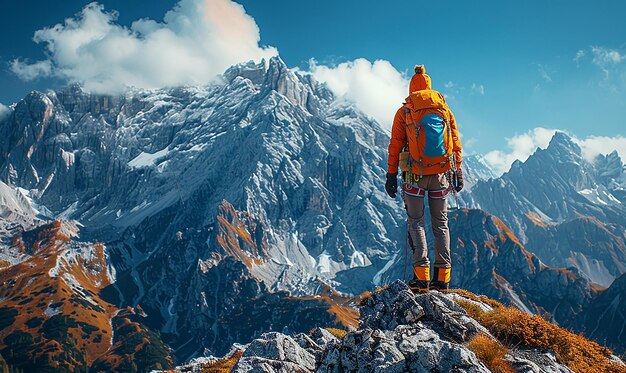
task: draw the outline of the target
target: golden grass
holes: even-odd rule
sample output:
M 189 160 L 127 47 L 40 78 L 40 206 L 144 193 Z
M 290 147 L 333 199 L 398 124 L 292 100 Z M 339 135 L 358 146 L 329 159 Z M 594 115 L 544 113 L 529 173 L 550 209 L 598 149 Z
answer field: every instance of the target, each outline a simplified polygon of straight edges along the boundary
M 366 291 L 358 295 L 358 296 L 360 299 L 358 303 L 359 306 L 365 306 L 365 305 L 367 301 L 373 294 L 371 291 Z
M 343 339 L 347 333 L 347 331 L 343 329 L 335 328 L 327 327 L 329 328 L 324 328 L 338 339 Z
M 238 350 L 231 356 L 226 358 L 220 359 L 212 363 L 209 363 L 203 366 L 201 372 L 204 373 L 225 373 L 230 372 L 235 365 L 243 354 L 243 350 Z
M 463 289 L 450 289 L 449 292 L 458 294 L 466 298 L 479 302 L 485 303 L 493 308 L 504 307 L 504 305 L 498 302 L 483 295 L 479 296 L 467 290 Z
M 545 320 L 540 316 L 527 314 L 513 307 L 507 307 L 493 301 L 499 305 L 489 312 L 485 312 L 472 302 L 460 300 L 456 302 L 467 311 L 469 315 L 478 321 L 484 326 L 503 344 L 511 348 L 522 347 L 553 350 L 559 362 L 566 365 L 575 372 L 586 373 L 626 372 L 626 368 L 610 361 L 611 350 L 581 336 L 570 332 Z
M 467 347 L 474 352 L 479 359 L 483 362 L 488 369 L 495 373 L 513 373 L 514 371 L 510 365 L 505 359 L 505 356 L 509 349 L 503 345 L 498 341 L 493 339 L 487 335 L 483 334 L 477 334 L 469 341 Z
M 485 312 L 486 311 L 483 311 L 481 307 L 477 305 L 477 304 L 467 300 L 461 299 L 457 300 L 456 299 L 457 305 L 458 304 L 467 312 L 469 316 L 477 320 L 479 320 Z

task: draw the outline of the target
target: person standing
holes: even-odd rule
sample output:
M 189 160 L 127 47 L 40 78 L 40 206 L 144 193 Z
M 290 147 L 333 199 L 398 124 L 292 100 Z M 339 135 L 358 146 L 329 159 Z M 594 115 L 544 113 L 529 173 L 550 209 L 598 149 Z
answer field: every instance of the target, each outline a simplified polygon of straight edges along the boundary
M 402 194 L 407 214 L 407 238 L 413 250 L 413 279 L 408 283 L 413 292 L 424 292 L 430 289 L 445 290 L 449 288 L 451 268 L 450 241 L 447 212 L 447 195 L 452 190 L 459 192 L 463 189 L 463 177 L 461 169 L 462 157 L 462 148 L 454 116 L 442 94 L 432 89 L 431 80 L 423 65 L 417 65 L 409 86 L 409 95 L 403 105 L 395 114 L 388 152 L 388 170 L 386 177 L 385 190 L 390 197 L 396 198 L 398 186 L 398 166 L 402 172 Z M 434 273 L 431 282 L 430 267 L 424 222 L 424 199 L 428 198 L 435 252 Z

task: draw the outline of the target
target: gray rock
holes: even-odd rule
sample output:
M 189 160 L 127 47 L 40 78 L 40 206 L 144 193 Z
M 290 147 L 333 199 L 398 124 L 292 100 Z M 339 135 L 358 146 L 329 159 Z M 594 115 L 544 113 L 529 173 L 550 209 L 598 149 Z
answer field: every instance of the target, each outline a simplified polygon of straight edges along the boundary
M 572 371 L 568 367 L 557 362 L 556 358 L 553 352 L 548 351 L 528 350 L 513 350 L 508 354 L 506 356 L 506 360 L 510 363 L 512 368 L 521 373 L 571 373 Z
M 474 372 L 488 372 L 487 368 L 478 360 L 474 353 L 467 349 L 464 345 L 445 341 L 434 331 L 424 326 L 420 323 L 416 326 L 399 326 L 393 331 L 372 330 L 368 329 L 354 331 L 347 334 L 340 344 L 331 346 L 325 353 L 317 372 L 415 372 L 449 372 L 453 371 Z
M 389 330 L 393 330 L 399 325 L 403 325 L 415 323 L 418 320 L 425 314 L 421 306 L 416 302 L 415 297 L 406 284 L 401 281 L 397 280 L 387 287 L 387 288 L 377 292 L 367 299 L 366 303 L 361 309 L 361 313 L 359 323 L 361 328 L 365 328 Z
M 432 291 L 428 293 L 417 295 L 415 298 L 417 303 L 421 306 L 425 313 L 425 317 L 424 322 L 426 322 L 433 328 L 437 330 L 448 339 L 461 343 L 466 342 L 478 333 L 490 334 L 486 328 L 485 328 L 476 321 L 467 315 L 464 309 L 451 299 L 436 291 Z
M 263 334 L 260 338 L 251 342 L 238 362 L 235 366 L 232 371 L 241 373 L 246 372 L 308 372 L 315 369 L 315 357 L 303 348 L 292 338 L 281 333 L 273 332 Z
M 326 329 L 317 327 L 313 330 L 312 337 L 316 344 L 324 350 L 329 343 L 336 343 L 340 340 L 336 337 Z

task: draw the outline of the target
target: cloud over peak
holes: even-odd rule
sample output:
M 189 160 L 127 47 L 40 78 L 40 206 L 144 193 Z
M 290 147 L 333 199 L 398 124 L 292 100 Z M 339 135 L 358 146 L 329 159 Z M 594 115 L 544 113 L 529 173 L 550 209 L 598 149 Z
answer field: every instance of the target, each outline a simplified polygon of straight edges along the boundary
M 310 73 L 319 81 L 327 84 L 330 90 L 339 97 L 353 102 L 364 112 L 378 121 L 383 128 L 390 129 L 395 112 L 401 106 L 408 93 L 409 80 L 392 66 L 390 62 L 385 60 L 377 60 L 373 62 L 363 58 L 359 58 L 352 61 L 344 62 L 332 67 L 320 65 L 312 58 L 309 63 Z
M 21 60 L 14 60 L 11 64 L 11 70 L 25 81 L 44 76 L 55 76 L 83 84 L 86 89 L 100 93 L 111 93 L 121 91 L 127 86 L 151 88 L 192 84 L 205 84 L 213 79 L 231 65 L 245 61 L 271 57 L 278 54 L 276 48 L 259 46 L 260 34 L 255 20 L 247 14 L 242 6 L 229 0 L 181 0 L 174 8 L 166 13 L 162 22 L 146 19 L 136 20 L 129 28 L 116 23 L 118 14 L 114 11 L 106 11 L 103 6 L 95 2 L 89 4 L 73 18 L 66 19 L 64 23 L 36 31 L 33 40 L 45 44 L 47 59 L 31 63 Z
M 507 146 L 508 150 L 493 150 L 484 155 L 485 160 L 498 176 L 509 170 L 514 161 L 519 160 L 524 162 L 539 148 L 545 149 L 549 144 L 552 138 L 557 131 L 566 133 L 571 137 L 573 141 L 581 147 L 582 156 L 588 161 L 592 161 L 600 154 L 606 155 L 616 150 L 618 154 L 623 160 L 626 159 L 626 138 L 620 135 L 614 137 L 604 136 L 591 136 L 584 138 L 580 138 L 573 135 L 564 130 L 550 129 L 541 127 L 537 127 L 524 133 L 506 139 Z

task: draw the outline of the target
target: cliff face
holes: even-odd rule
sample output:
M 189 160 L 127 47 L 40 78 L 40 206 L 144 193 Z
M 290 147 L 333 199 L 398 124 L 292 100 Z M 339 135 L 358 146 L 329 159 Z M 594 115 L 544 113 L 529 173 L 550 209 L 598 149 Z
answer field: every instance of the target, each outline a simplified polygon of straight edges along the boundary
M 619 354 L 623 354 L 626 350 L 626 336 L 623 325 L 626 323 L 626 316 L 623 311 L 626 304 L 626 275 L 622 275 L 607 289 L 599 293 L 599 295 L 590 302 L 578 316 L 576 322 L 571 324 L 575 329 L 583 332 L 586 336 L 614 349 Z

